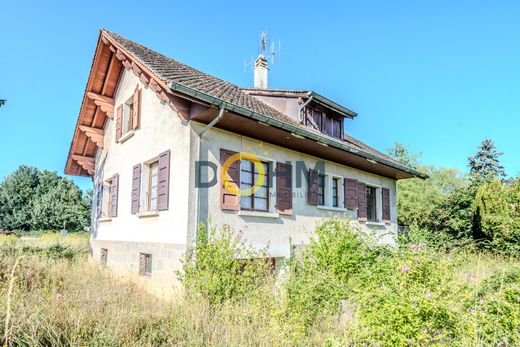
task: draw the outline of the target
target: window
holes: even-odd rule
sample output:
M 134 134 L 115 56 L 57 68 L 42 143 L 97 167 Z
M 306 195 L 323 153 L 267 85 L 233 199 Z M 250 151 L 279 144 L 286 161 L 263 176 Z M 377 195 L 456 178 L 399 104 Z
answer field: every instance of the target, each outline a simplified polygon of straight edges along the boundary
M 376 188 L 367 186 L 366 189 L 366 196 L 367 216 L 367 220 L 369 221 L 373 221 L 373 222 L 377 221 L 376 197 Z
M 256 184 L 258 188 L 254 193 L 246 196 L 241 196 L 240 201 L 241 209 L 267 212 L 269 209 L 269 164 L 265 162 L 261 162 L 264 172 L 262 176 L 257 169 L 258 164 L 248 160 L 240 160 L 240 189 L 244 191 L 249 189 L 253 190 Z M 261 185 L 257 184 L 263 179 Z
M 123 108 L 122 130 L 123 135 L 129 132 L 132 128 L 132 119 L 134 110 L 133 109 L 133 96 L 130 98 L 124 103 Z
M 339 115 L 335 114 L 331 114 L 324 112 L 318 108 L 307 107 L 305 113 L 306 117 L 305 124 L 330 136 L 335 137 L 341 139 L 343 138 L 342 129 L 343 129 L 342 125 L 343 117 Z
M 339 207 L 339 178 L 335 177 L 333 177 L 332 180 L 332 193 L 333 203 L 332 201 L 333 207 Z
M 157 186 L 159 170 L 159 161 L 155 161 L 146 166 L 148 171 L 146 177 L 146 201 L 144 207 L 146 211 L 153 211 L 157 210 Z
M 318 177 L 318 205 L 320 205 L 324 206 L 325 204 L 325 175 L 323 174 L 319 174 Z
M 106 181 L 103 187 L 104 192 L 103 195 L 103 199 L 102 216 L 105 218 L 110 218 L 112 215 L 112 198 L 113 194 L 112 189 L 112 179 L 110 179 Z
M 152 255 L 150 254 L 140 253 L 139 266 L 139 274 L 142 275 L 150 276 L 152 272 Z
M 107 264 L 108 250 L 104 248 L 101 248 L 100 251 L 100 260 L 101 264 L 105 265 Z

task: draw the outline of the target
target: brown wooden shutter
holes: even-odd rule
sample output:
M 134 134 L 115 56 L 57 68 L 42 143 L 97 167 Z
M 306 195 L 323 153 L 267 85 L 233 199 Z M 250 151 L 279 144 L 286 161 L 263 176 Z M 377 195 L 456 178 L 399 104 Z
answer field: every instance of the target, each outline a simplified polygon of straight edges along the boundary
M 157 207 L 159 211 L 168 210 L 169 200 L 169 189 L 170 167 L 170 150 L 167 150 L 159 155 L 158 170 L 158 178 Z
M 140 205 L 140 197 L 141 175 L 141 164 L 138 164 L 133 167 L 132 182 L 131 214 L 135 214 L 139 213 Z
M 116 121 L 116 142 L 118 142 L 122 135 L 122 131 L 123 111 L 123 106 L 121 105 L 117 108 Z
M 136 89 L 134 93 L 133 100 L 133 112 L 131 122 L 132 122 L 131 127 L 134 130 L 138 128 L 139 128 L 140 124 L 141 104 L 141 89 Z
M 345 208 L 350 209 L 356 209 L 358 206 L 358 191 L 357 189 L 358 183 L 356 179 L 345 178 L 344 181 L 344 204 Z
M 368 220 L 367 219 L 367 215 L 366 194 L 366 184 L 361 182 L 358 182 L 357 186 L 358 196 L 358 219 L 364 221 Z
M 286 215 L 292 214 L 292 166 L 289 164 L 277 162 L 276 167 L 276 206 L 278 213 Z
M 240 160 L 235 160 L 228 168 L 227 173 L 221 173 L 221 178 L 224 174 L 224 178 L 221 181 L 221 209 L 226 210 L 240 210 L 240 195 L 232 193 L 228 188 L 234 186 L 239 189 L 240 187 Z M 220 156 L 221 170 L 225 162 L 232 156 L 236 154 L 236 152 L 231 151 L 224 149 L 220 149 Z
M 319 188 L 319 174 L 316 170 L 309 169 L 309 179 L 308 196 L 308 200 L 309 204 L 314 205 L 318 205 L 319 201 L 319 194 L 318 196 Z
M 118 190 L 119 186 L 118 182 L 119 176 L 120 175 L 116 174 L 112 177 L 111 185 L 110 190 L 111 188 L 111 217 L 117 217 L 118 213 Z
M 103 184 L 101 183 L 97 185 L 97 219 L 102 218 L 102 213 L 103 189 Z
M 382 216 L 383 222 L 387 224 L 391 223 L 391 218 L 390 197 L 390 190 L 387 188 L 382 188 Z

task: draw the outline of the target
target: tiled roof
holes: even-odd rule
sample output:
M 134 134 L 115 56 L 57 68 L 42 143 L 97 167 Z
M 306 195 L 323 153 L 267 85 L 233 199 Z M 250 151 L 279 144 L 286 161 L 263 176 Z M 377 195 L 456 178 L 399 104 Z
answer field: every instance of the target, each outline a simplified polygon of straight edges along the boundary
M 346 134 L 344 141 L 331 137 L 300 123 L 291 117 L 287 116 L 256 98 L 248 94 L 248 91 L 258 91 L 258 89 L 250 88 L 242 88 L 208 74 L 202 72 L 132 41 L 129 40 L 109 31 L 103 30 L 106 34 L 154 73 L 156 77 L 167 83 L 175 82 L 207 94 L 220 99 L 225 102 L 233 104 L 288 124 L 303 130 L 314 133 L 329 140 L 342 144 L 347 143 L 351 146 L 371 154 L 384 160 L 392 162 L 402 167 L 400 163 L 356 139 Z M 269 90 L 277 93 L 284 94 L 305 94 L 309 92 L 304 90 L 295 90 L 280 89 L 276 90 Z

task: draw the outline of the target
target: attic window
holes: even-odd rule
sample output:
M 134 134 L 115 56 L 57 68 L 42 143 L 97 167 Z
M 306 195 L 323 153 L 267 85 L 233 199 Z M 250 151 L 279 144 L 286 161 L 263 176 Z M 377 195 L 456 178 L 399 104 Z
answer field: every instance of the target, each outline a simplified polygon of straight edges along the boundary
M 343 137 L 342 117 L 338 115 L 328 113 L 319 108 L 310 107 L 306 107 L 305 116 L 305 124 L 310 127 L 318 130 L 323 133 L 336 138 L 342 139 Z
M 123 135 L 127 133 L 132 129 L 132 125 L 131 122 L 134 110 L 133 109 L 133 96 L 130 98 L 124 103 L 123 108 L 122 130 Z

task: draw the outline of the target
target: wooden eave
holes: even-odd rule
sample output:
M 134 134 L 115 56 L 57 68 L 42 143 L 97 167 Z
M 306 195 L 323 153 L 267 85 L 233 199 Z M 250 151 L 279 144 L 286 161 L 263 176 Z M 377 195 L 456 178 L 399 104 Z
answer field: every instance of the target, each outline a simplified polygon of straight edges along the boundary
M 94 159 L 98 148 L 102 148 L 104 139 L 104 126 L 107 118 L 114 118 L 114 99 L 117 85 L 123 68 L 129 69 L 146 85 L 153 91 L 162 102 L 167 103 L 184 119 L 188 118 L 189 107 L 185 107 L 186 102 L 180 102 L 179 98 L 170 93 L 165 81 L 161 80 L 103 31 L 102 29 L 99 35 L 93 60 L 74 133 L 65 168 L 65 174 L 81 176 L 93 176 L 95 169 L 91 164 L 87 164 L 86 158 L 93 158 L 91 162 L 95 163 Z

